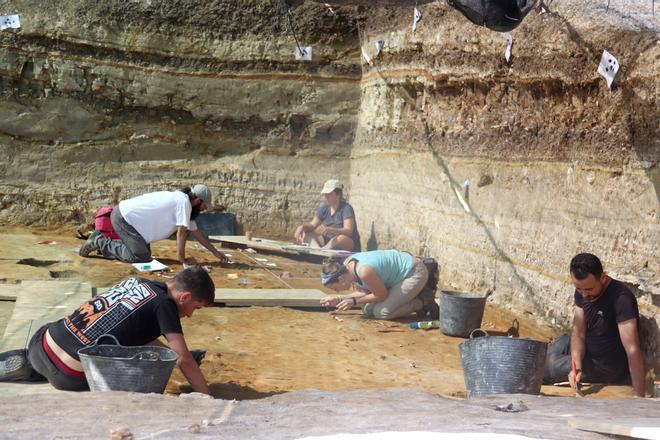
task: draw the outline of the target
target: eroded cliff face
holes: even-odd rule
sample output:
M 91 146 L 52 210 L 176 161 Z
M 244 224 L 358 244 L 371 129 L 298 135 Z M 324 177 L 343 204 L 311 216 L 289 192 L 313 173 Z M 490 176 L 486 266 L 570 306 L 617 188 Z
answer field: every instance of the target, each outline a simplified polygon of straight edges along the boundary
M 314 61 L 306 63 L 294 60 L 295 46 L 284 11 L 269 1 L 229 1 L 205 3 L 181 1 L 42 2 L 0 2 L 0 10 L 20 13 L 23 28 L 0 33 L 0 82 L 3 94 L 0 108 L 2 223 L 50 224 L 80 222 L 99 206 L 152 190 L 177 188 L 205 181 L 215 192 L 217 201 L 239 214 L 239 221 L 265 233 L 281 234 L 301 218 L 308 217 L 319 202 L 318 191 L 324 180 L 333 176 L 349 181 L 346 163 L 354 137 L 360 94 L 360 74 L 357 29 L 349 16 L 333 14 L 317 3 L 303 4 L 291 13 L 300 44 L 314 43 Z
M 312 62 L 294 60 L 295 42 L 281 1 L 142 1 L 69 2 L 0 0 L 0 11 L 21 14 L 22 29 L 0 32 L 0 192 L 2 224 L 68 224 L 83 221 L 99 206 L 149 191 L 205 182 L 215 191 L 217 201 L 236 213 L 239 223 L 258 234 L 283 237 L 314 214 L 323 181 L 333 176 L 346 182 L 366 247 L 399 248 L 436 257 L 442 265 L 442 287 L 494 293 L 491 299 L 566 325 L 571 315 L 567 265 L 574 253 L 588 250 L 600 256 L 611 274 L 637 287 L 649 342 L 647 353 L 658 353 L 659 198 L 658 19 L 650 14 L 651 1 L 638 0 L 606 9 L 603 1 L 552 1 L 545 12 L 535 9 L 513 33 L 513 59 L 505 62 L 503 35 L 475 26 L 441 1 L 332 2 L 289 1 L 292 22 L 301 45 L 314 47 Z M 618 57 L 622 68 L 610 92 L 596 70 L 603 48 Z M 413 34 L 412 7 L 416 2 L 424 15 Z M 384 41 L 380 55 L 375 50 L 376 40 Z
M 659 213 L 659 143 L 657 22 L 631 13 L 631 9 L 645 7 L 650 18 L 650 2 L 639 2 L 623 11 L 609 10 L 597 2 L 554 2 L 547 12 L 533 11 L 513 33 L 513 56 L 509 64 L 504 57 L 506 42 L 503 35 L 472 25 L 441 1 L 423 6 L 423 18 L 414 34 L 411 29 L 412 12 L 401 13 L 390 9 L 371 11 L 361 31 L 361 45 L 371 63 L 364 63 L 359 124 L 351 158 L 352 202 L 356 205 L 362 230 L 371 230 L 373 243 L 405 248 L 415 252 L 440 256 L 443 283 L 448 287 L 496 293 L 492 300 L 545 315 L 554 322 L 568 323 L 572 315 L 572 299 L 567 265 L 574 254 L 587 251 L 599 255 L 612 275 L 639 287 L 640 301 L 648 312 L 643 331 L 657 338 Z M 624 67 L 611 91 L 596 71 L 603 48 L 616 55 Z M 377 55 L 375 41 L 384 41 L 383 51 Z M 657 354 L 657 341 L 646 348 Z

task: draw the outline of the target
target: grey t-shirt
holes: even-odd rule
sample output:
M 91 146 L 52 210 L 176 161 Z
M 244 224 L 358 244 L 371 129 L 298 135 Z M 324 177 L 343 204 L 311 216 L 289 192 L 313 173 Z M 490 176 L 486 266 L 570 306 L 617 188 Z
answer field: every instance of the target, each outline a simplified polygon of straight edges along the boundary
M 350 204 L 342 200 L 333 216 L 331 213 L 331 206 L 326 203 L 317 210 L 316 216 L 324 226 L 335 228 L 343 228 L 344 219 L 354 218 L 354 228 L 351 237 L 354 242 L 353 252 L 360 252 L 360 237 L 357 228 L 357 223 L 354 211 Z M 324 237 L 328 240 L 334 237 L 337 234 L 326 234 Z

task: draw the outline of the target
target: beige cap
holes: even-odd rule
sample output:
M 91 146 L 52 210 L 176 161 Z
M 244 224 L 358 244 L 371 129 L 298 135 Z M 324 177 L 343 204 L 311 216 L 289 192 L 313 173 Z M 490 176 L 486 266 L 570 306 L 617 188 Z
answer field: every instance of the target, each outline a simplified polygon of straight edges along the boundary
M 196 184 L 192 189 L 193 196 L 202 200 L 207 207 L 211 209 L 212 203 L 212 194 L 210 190 L 206 185 L 202 184 Z
M 321 194 L 328 194 L 332 192 L 336 189 L 339 189 L 343 191 L 344 186 L 343 185 L 339 180 L 333 179 L 329 179 L 331 180 L 326 181 L 321 191 Z

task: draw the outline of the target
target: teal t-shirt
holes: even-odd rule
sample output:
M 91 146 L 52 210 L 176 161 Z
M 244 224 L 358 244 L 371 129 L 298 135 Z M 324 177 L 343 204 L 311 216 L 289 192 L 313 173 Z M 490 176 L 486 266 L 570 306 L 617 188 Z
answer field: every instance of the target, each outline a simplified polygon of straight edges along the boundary
M 358 263 L 356 268 L 359 273 L 359 266 L 363 264 L 372 267 L 387 289 L 402 282 L 406 278 L 410 275 L 414 265 L 413 257 L 407 253 L 395 250 L 380 250 L 367 252 L 357 253 L 348 258 L 348 260 L 356 260 Z M 363 288 L 367 288 L 360 280 L 357 284 Z

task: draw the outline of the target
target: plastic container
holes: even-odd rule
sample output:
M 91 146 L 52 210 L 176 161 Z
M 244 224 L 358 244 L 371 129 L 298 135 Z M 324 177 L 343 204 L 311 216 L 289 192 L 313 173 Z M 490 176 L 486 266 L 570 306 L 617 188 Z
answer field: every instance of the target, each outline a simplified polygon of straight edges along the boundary
M 450 336 L 455 336 L 467 338 L 472 331 L 480 327 L 485 307 L 486 297 L 480 294 L 448 291 L 440 293 L 439 307 L 440 311 L 440 328 L 443 334 Z
M 103 335 L 92 345 L 83 348 L 78 351 L 85 375 L 91 391 L 128 391 L 146 393 L 163 393 L 169 379 L 178 356 L 173 350 L 164 347 L 152 346 L 143 346 L 127 347 L 120 345 L 115 337 L 111 335 Z M 105 345 L 99 344 L 100 339 L 110 337 L 117 345 Z
M 428 329 L 439 328 L 439 320 L 435 320 L 431 321 L 425 321 L 413 322 L 409 325 L 411 329 Z
M 542 383 L 547 347 L 547 343 L 533 340 L 499 336 L 489 336 L 485 330 L 477 329 L 471 333 L 469 340 L 460 344 L 459 348 L 464 377 L 468 398 L 477 397 L 494 394 L 530 394 L 539 395 Z M 474 337 L 476 332 L 484 333 L 484 337 Z

